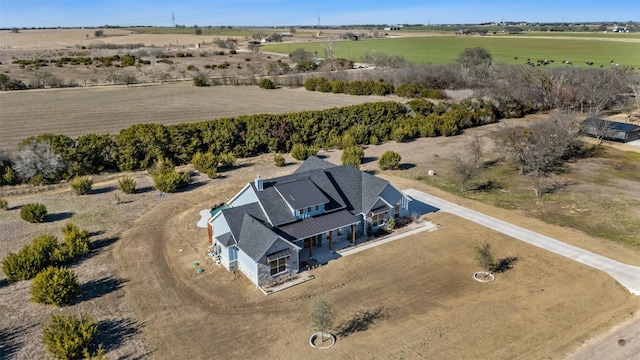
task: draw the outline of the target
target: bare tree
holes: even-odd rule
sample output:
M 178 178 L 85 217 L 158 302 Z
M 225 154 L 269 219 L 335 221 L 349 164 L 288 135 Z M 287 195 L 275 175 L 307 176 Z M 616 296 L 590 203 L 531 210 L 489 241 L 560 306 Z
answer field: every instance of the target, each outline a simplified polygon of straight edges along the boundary
M 478 172 L 477 168 L 473 162 L 456 155 L 452 160 L 452 170 L 453 174 L 457 181 L 460 185 L 460 192 L 463 193 L 465 192 L 465 185 L 472 179 L 476 176 Z
M 320 297 L 312 303 L 311 309 L 311 313 L 312 323 L 315 331 L 321 332 L 321 337 L 323 342 L 326 339 L 325 335 L 329 329 L 333 326 L 332 310 L 326 299 L 324 297 Z
M 20 179 L 24 181 L 28 181 L 35 176 L 39 174 L 44 176 L 55 175 L 59 172 L 64 169 L 64 163 L 61 156 L 53 153 L 50 144 L 42 141 L 28 144 L 20 150 L 13 166 Z
M 491 246 L 487 241 L 480 247 L 476 248 L 477 253 L 476 258 L 480 266 L 485 272 L 489 273 L 494 264 L 494 258 L 491 252 Z
M 479 169 L 480 165 L 480 159 L 483 154 L 483 145 L 482 140 L 476 132 L 472 137 L 466 145 L 468 151 L 473 158 L 476 169 Z
M 325 54 L 325 58 L 330 59 L 334 57 L 338 49 L 337 45 L 331 40 L 327 40 L 322 44 Z

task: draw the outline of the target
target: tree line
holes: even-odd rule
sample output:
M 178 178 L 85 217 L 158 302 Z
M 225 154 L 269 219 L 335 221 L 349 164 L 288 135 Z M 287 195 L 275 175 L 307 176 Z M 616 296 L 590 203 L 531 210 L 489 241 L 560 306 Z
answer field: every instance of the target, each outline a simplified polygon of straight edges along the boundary
M 290 152 L 296 144 L 319 148 L 341 148 L 349 146 L 375 144 L 391 140 L 402 142 L 417 137 L 456 135 L 466 128 L 496 121 L 501 117 L 499 109 L 492 103 L 480 99 L 468 100 L 458 103 L 448 102 L 432 103 L 425 99 L 415 99 L 406 105 L 396 102 L 376 102 L 318 111 L 309 111 L 281 114 L 267 114 L 251 115 L 200 122 L 165 126 L 160 124 L 137 124 L 122 130 L 114 136 L 105 134 L 87 134 L 74 139 L 68 136 L 59 134 L 42 134 L 22 140 L 16 158 L 0 155 L 0 184 L 14 184 L 24 182 L 35 184 L 54 183 L 64 179 L 110 171 L 130 171 L 150 169 L 160 161 L 168 161 L 176 165 L 190 164 L 196 154 L 215 154 L 217 161 L 237 157 L 247 157 L 269 152 L 278 153 Z

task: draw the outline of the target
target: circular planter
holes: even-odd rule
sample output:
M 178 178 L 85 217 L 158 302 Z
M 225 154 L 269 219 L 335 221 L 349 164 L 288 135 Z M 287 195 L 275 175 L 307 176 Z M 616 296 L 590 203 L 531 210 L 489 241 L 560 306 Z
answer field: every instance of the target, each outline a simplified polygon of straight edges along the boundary
M 309 344 L 312 348 L 324 350 L 324 349 L 328 349 L 334 345 L 336 341 L 336 337 L 334 334 L 328 333 L 316 332 L 311 336 L 309 340 Z M 328 344 L 323 346 L 317 346 L 315 343 L 317 339 L 323 337 L 327 340 L 328 340 Z M 320 339 L 321 343 L 325 343 L 326 341 L 324 341 L 324 342 Z
M 495 276 L 492 274 L 488 272 L 482 271 L 478 272 L 474 272 L 473 276 L 476 281 L 483 282 L 491 282 L 495 280 Z

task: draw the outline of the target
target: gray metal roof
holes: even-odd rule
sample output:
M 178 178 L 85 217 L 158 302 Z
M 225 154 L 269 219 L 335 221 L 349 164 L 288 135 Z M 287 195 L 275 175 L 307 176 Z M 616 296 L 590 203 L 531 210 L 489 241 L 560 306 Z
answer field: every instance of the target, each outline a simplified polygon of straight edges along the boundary
M 634 124 L 618 122 L 595 118 L 588 118 L 582 122 L 583 125 L 587 125 L 591 126 L 600 127 L 606 126 L 612 130 L 625 132 L 629 133 L 631 132 L 640 131 L 640 126 Z
M 310 179 L 304 179 L 283 183 L 279 183 L 275 185 L 275 188 L 289 205 L 295 210 L 302 209 L 313 206 L 328 203 L 329 200 Z
M 323 233 L 350 225 L 359 223 L 360 222 L 359 218 L 353 215 L 347 210 L 342 210 L 315 217 L 307 218 L 291 224 L 280 227 L 278 230 L 287 235 L 292 240 L 302 239 Z

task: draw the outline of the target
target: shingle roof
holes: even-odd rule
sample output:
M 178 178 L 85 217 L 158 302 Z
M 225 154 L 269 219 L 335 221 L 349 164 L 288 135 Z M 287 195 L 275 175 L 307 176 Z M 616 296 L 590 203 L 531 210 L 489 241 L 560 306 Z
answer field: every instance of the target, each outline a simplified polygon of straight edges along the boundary
M 228 247 L 231 245 L 233 245 L 235 242 L 231 233 L 232 232 L 228 232 L 219 236 L 216 236 L 217 241 L 223 245 L 223 246 Z
M 350 165 L 345 166 L 337 167 L 326 170 L 342 194 L 348 202 L 347 207 L 352 213 L 357 214 L 369 210 L 378 199 L 380 193 L 389 182 L 378 178 L 370 174 L 361 171 Z
M 222 213 L 227 223 L 234 238 L 238 242 L 242 228 L 244 215 L 247 214 L 252 216 L 262 221 L 267 222 L 263 212 L 258 203 L 253 203 L 245 205 L 222 210 Z
M 279 238 L 279 236 L 267 227 L 260 221 L 247 214 L 245 214 L 242 221 L 242 228 L 237 243 L 239 248 L 255 261 L 259 261 L 260 259 Z
M 286 203 L 274 187 L 264 188 L 264 191 L 258 191 L 253 184 L 251 186 L 253 187 L 262 206 L 267 214 L 272 226 L 277 226 L 295 221 L 295 217 L 289 209 Z
M 342 210 L 315 217 L 307 218 L 299 221 L 279 228 L 278 231 L 286 235 L 291 240 L 302 239 L 329 231 L 344 227 L 349 225 L 356 224 L 360 222 L 359 218 L 353 215 L 348 210 Z
M 293 209 L 302 209 L 313 206 L 328 203 L 329 200 L 310 179 L 300 179 L 302 180 L 293 181 L 274 185 L 278 192 Z
M 321 159 L 315 156 L 311 156 L 305 160 L 293 173 L 303 173 L 311 170 L 326 169 L 338 166 L 336 165 Z

